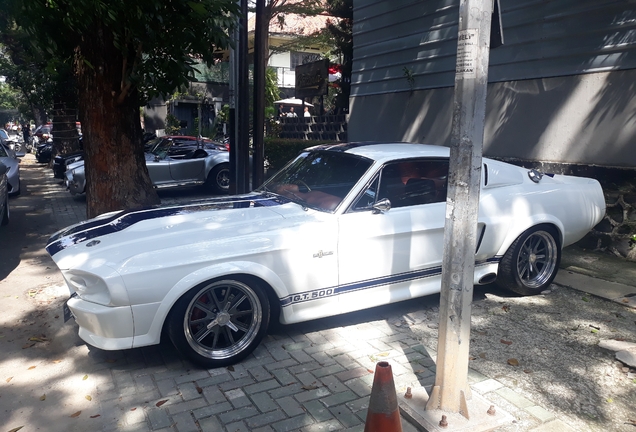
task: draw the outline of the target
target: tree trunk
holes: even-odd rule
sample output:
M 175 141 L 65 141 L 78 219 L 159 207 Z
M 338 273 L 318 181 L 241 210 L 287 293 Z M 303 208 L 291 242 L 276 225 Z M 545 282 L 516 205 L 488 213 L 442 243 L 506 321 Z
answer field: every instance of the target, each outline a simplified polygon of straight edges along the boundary
M 151 182 L 145 162 L 139 113 L 139 95 L 134 86 L 129 86 L 123 73 L 124 65 L 131 65 L 135 58 L 124 59 L 122 54 L 114 47 L 112 34 L 103 27 L 92 35 L 85 35 L 80 47 L 76 70 L 78 80 L 80 119 L 82 124 L 85 158 L 87 214 L 89 218 L 107 212 L 122 209 L 141 209 L 159 204 L 159 198 Z

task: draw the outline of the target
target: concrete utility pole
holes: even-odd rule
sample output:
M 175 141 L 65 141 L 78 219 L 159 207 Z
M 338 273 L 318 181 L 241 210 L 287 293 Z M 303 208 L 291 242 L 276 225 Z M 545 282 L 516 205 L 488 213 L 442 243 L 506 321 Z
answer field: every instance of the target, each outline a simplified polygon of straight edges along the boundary
M 448 187 L 442 269 L 442 283 L 436 377 L 435 384 L 426 407 L 427 410 L 438 409 L 460 414 L 469 419 L 467 402 L 471 397 L 467 376 L 468 371 L 471 309 L 473 286 L 483 141 L 493 0 L 460 0 L 458 41 Z

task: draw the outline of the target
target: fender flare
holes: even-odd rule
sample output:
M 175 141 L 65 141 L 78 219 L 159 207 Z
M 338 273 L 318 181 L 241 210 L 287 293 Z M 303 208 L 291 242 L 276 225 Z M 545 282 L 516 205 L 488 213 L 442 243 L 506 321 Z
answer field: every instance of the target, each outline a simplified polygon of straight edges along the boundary
M 162 330 L 167 317 L 174 305 L 182 296 L 193 288 L 206 282 L 215 279 L 230 278 L 234 275 L 246 275 L 258 278 L 268 284 L 279 299 L 288 295 L 289 291 L 287 287 L 279 277 L 270 269 L 260 264 L 246 261 L 221 263 L 202 268 L 184 277 L 174 285 L 159 304 L 147 334 L 134 336 L 133 347 L 145 346 L 159 342 Z
M 525 231 L 537 225 L 550 225 L 555 226 L 558 232 L 559 238 L 557 239 L 561 248 L 563 247 L 563 239 L 564 227 L 562 221 L 550 214 L 539 214 L 537 215 L 530 215 L 521 219 L 515 219 L 515 223 L 510 226 L 508 232 L 497 253 L 499 257 L 503 256 L 510 247 L 513 242 Z

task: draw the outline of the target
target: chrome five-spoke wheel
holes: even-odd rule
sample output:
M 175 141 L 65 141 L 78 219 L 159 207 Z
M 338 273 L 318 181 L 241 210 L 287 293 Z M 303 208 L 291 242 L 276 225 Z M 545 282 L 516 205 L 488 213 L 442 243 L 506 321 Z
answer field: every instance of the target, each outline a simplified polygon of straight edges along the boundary
M 170 336 L 176 347 L 196 362 L 207 367 L 223 366 L 235 363 L 249 354 L 258 344 L 264 335 L 269 319 L 269 307 L 265 293 L 255 284 L 250 284 L 237 280 L 219 280 L 193 289 L 176 304 L 169 325 Z M 180 318 L 180 323 L 175 322 Z
M 538 294 L 551 284 L 558 270 L 561 256 L 561 252 L 557 234 L 553 227 L 545 226 L 538 226 L 529 229 L 520 235 L 512 244 L 502 259 L 497 283 L 501 286 L 523 295 Z

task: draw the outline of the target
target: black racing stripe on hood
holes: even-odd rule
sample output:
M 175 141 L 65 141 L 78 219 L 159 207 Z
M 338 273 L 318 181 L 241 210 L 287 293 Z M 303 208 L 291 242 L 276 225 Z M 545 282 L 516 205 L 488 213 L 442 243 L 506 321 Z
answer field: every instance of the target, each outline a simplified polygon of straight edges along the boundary
M 307 148 L 306 150 L 311 151 L 324 151 L 345 152 L 349 150 L 361 147 L 367 146 L 387 144 L 387 142 L 381 142 L 369 141 L 367 142 L 358 142 L 342 143 L 326 144 L 322 144 L 315 146 Z
M 180 206 L 130 211 L 123 211 L 104 219 L 90 220 L 85 223 L 74 226 L 66 230 L 62 230 L 50 238 L 46 247 L 47 252 L 52 256 L 61 251 L 73 245 L 92 239 L 120 231 L 142 221 L 177 215 L 205 211 L 238 208 L 260 207 L 281 205 L 289 201 L 273 195 L 269 196 L 264 196 L 259 193 L 228 198 L 226 197 L 207 200 L 203 202 Z

